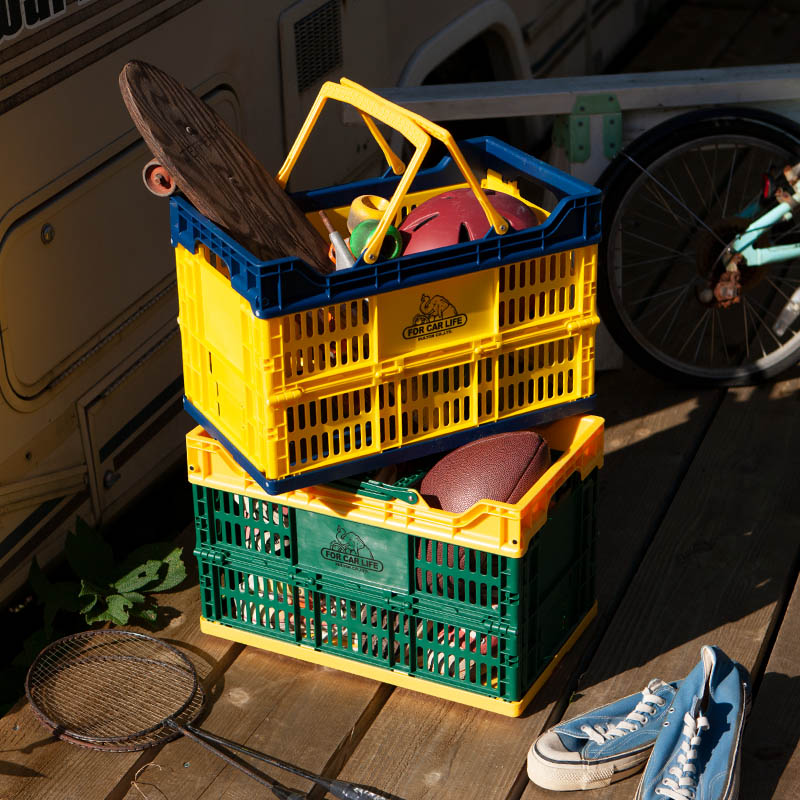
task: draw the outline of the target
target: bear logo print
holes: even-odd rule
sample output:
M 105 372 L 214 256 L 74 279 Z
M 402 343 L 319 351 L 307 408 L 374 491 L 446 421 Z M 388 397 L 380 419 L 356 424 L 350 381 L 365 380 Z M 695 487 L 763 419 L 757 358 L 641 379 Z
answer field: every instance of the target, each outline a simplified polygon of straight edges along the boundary
M 434 295 L 422 294 L 420 299 L 418 312 L 413 317 L 412 324 L 403 329 L 403 339 L 425 339 L 446 334 L 466 324 L 468 315 L 459 313 L 451 301 L 439 294 Z
M 348 530 L 341 525 L 337 525 L 335 537 L 328 546 L 320 551 L 323 558 L 334 563 L 336 566 L 365 572 L 381 572 L 384 568 L 383 563 L 374 557 L 373 552 L 360 536 L 354 532 Z

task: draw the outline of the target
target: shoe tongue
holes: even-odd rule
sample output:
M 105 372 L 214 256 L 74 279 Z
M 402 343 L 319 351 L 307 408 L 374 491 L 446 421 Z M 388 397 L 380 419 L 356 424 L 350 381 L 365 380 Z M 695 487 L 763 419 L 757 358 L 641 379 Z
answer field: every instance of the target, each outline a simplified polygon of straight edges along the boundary
M 701 697 L 695 696 L 692 702 L 689 713 L 692 718 L 695 719 L 700 715 Z

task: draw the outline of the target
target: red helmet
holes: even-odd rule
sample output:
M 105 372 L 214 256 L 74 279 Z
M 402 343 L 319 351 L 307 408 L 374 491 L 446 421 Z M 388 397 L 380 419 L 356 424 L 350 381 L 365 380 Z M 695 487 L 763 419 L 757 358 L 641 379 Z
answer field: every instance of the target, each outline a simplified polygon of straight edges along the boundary
M 471 189 L 463 188 L 446 191 L 422 203 L 410 213 L 399 227 L 405 243 L 403 254 L 407 255 L 481 238 L 489 231 L 490 225 L 485 213 Z M 533 210 L 519 199 L 507 194 L 491 190 L 484 191 L 492 206 L 508 221 L 512 229 L 518 230 L 539 225 L 539 220 Z

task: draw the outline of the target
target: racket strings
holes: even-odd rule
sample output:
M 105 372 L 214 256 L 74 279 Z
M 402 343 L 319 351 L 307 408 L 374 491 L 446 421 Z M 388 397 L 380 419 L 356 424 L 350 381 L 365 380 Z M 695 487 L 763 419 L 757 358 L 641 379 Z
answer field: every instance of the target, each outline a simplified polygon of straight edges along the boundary
M 190 661 L 180 652 L 160 640 L 126 631 L 95 631 L 62 639 L 46 648 L 31 667 L 26 684 L 29 698 L 34 709 L 57 735 L 89 744 L 135 743 L 137 749 L 173 736 L 174 732 L 168 721 L 185 715 L 190 708 L 198 714 L 204 698 L 198 688 L 196 672 Z

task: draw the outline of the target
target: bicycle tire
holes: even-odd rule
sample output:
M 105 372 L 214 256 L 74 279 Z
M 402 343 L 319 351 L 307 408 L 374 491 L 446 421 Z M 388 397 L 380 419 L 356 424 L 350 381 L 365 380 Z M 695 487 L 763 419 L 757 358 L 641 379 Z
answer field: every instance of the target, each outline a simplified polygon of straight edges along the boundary
M 599 312 L 614 339 L 637 364 L 663 378 L 696 386 L 752 385 L 772 378 L 800 360 L 800 320 L 796 320 L 780 341 L 767 327 L 785 302 L 787 286 L 800 286 L 800 260 L 742 270 L 741 300 L 725 308 L 708 299 L 708 285 L 712 285 L 723 244 L 748 224 L 741 205 L 746 198 L 751 207 L 762 187 L 763 173 L 800 160 L 800 126 L 778 114 L 754 109 L 717 108 L 691 112 L 672 118 L 644 133 L 616 157 L 597 182 L 604 192 L 603 241 L 599 248 L 598 297 Z M 790 229 L 779 232 L 800 242 L 800 227 L 793 221 Z M 710 178 L 706 187 L 698 178 L 701 165 Z M 637 280 L 650 295 L 633 287 Z M 756 219 L 766 208 L 751 216 Z

